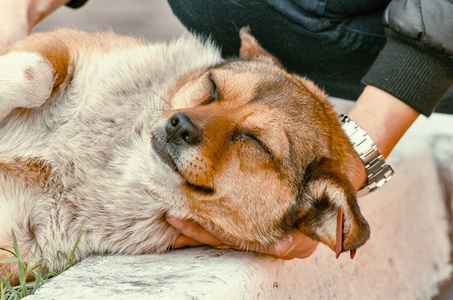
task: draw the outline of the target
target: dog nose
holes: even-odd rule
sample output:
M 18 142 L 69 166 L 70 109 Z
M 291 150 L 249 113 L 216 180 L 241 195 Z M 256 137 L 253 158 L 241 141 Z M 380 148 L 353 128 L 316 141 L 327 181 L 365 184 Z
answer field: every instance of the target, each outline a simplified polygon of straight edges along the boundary
M 179 143 L 184 142 L 190 145 L 194 145 L 198 144 L 201 140 L 201 131 L 197 125 L 193 123 L 189 116 L 184 113 L 179 113 L 172 116 L 169 120 L 166 126 L 166 132 L 168 137 L 167 142 L 170 143 Z

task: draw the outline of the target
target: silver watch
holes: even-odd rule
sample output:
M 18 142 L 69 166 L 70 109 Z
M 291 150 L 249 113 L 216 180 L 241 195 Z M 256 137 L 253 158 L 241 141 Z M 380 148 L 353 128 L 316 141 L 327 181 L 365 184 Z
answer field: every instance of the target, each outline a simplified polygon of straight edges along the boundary
M 356 152 L 358 153 L 364 164 L 367 172 L 368 180 L 358 191 L 358 196 L 363 196 L 370 192 L 374 191 L 381 187 L 390 180 L 394 173 L 393 169 L 386 162 L 372 139 L 364 129 L 346 115 L 342 115 L 340 120 L 343 130 L 350 140 Z

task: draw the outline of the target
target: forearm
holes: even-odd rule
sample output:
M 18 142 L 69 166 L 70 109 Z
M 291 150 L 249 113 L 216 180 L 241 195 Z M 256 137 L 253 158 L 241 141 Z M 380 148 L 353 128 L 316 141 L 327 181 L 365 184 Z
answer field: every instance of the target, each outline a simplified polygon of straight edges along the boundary
M 0 7 L 3 7 L 0 11 L 0 50 L 4 48 L 10 44 L 27 36 L 32 28 L 40 21 L 59 7 L 69 2 L 69 0 L 17 0 L 13 1 L 9 0 L 0 0 Z
M 373 139 L 384 158 L 388 156 L 397 143 L 419 115 L 414 109 L 398 99 L 384 91 L 372 86 L 367 86 L 355 105 L 350 111 L 349 116 L 361 126 Z
M 34 26 L 40 21 L 61 6 L 66 4 L 71 0 L 26 0 L 28 3 L 28 9 L 27 13 L 28 21 L 30 27 L 28 28 L 31 30 L 33 26 Z
M 397 143 L 420 114 L 414 109 L 398 99 L 384 91 L 372 86 L 367 86 L 352 109 L 349 113 L 349 117 L 360 125 L 369 134 L 376 144 L 383 157 L 387 158 L 390 153 Z M 358 189 L 365 183 L 366 179 L 365 172 L 363 172 L 352 179 L 354 187 Z

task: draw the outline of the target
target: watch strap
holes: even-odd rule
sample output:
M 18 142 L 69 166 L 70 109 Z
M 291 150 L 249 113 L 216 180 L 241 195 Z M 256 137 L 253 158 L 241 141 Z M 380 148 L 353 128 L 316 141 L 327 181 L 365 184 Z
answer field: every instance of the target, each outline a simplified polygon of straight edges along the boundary
M 350 140 L 354 149 L 358 154 L 365 166 L 367 173 L 368 181 L 358 190 L 358 195 L 362 196 L 374 191 L 381 187 L 390 180 L 394 173 L 393 169 L 388 165 L 378 149 L 377 146 L 373 140 L 364 129 L 346 115 L 341 115 L 340 121 L 342 126 L 342 128 Z

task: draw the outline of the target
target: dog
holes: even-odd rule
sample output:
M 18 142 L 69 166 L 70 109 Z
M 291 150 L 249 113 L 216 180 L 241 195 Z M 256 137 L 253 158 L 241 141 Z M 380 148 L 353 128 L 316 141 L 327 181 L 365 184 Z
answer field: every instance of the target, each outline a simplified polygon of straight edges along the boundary
M 12 249 L 12 231 L 16 236 L 23 258 L 42 257 L 44 270 L 54 271 L 64 263 L 56 257 L 58 251 L 70 253 L 78 234 L 83 232 L 74 257 L 78 262 L 91 254 L 140 254 L 167 251 L 180 233 L 165 221 L 165 212 L 180 218 L 191 218 L 232 244 L 251 243 L 269 246 L 297 228 L 310 237 L 340 251 L 354 250 L 364 244 L 370 235 L 369 225 L 361 213 L 349 178 L 364 166 L 339 124 L 338 117 L 323 91 L 310 80 L 287 72 L 276 58 L 261 47 L 246 27 L 240 30 L 241 46 L 238 59 L 222 59 L 219 49 L 208 40 L 188 34 L 170 43 L 152 43 L 112 33 L 90 33 L 62 29 L 49 33 L 36 33 L 8 48 L 0 57 L 0 247 Z M 14 273 L 12 280 L 17 279 L 17 267 L 12 263 L 2 263 L 0 267 L 0 277 Z M 344 219 L 339 243 L 337 237 L 337 217 L 339 208 Z M 0 251 L 0 261 L 12 255 L 6 251 Z

